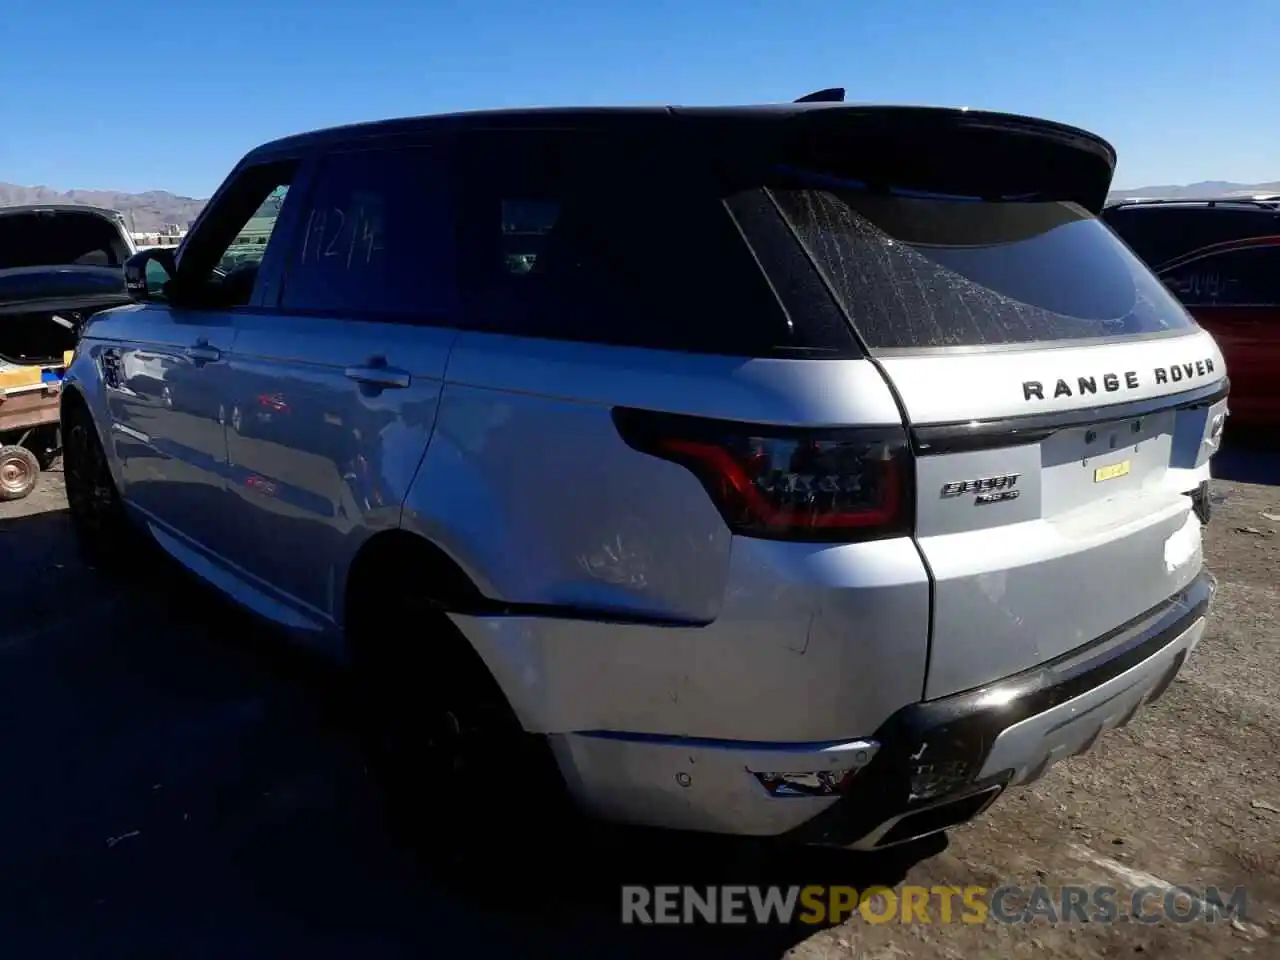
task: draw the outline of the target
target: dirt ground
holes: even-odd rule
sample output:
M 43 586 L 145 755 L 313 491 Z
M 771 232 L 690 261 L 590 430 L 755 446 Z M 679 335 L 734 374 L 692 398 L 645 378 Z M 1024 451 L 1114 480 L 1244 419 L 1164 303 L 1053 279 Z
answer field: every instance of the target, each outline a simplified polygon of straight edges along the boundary
M 596 830 L 550 865 L 537 889 L 511 886 L 504 864 L 495 864 L 491 888 L 463 893 L 441 886 L 383 826 L 375 799 L 347 730 L 341 676 L 281 643 L 203 594 L 162 577 L 149 587 L 115 592 L 74 558 L 56 469 L 28 501 L 0 506 L 0 732 L 0 954 L 6 958 L 407 957 L 440 953 L 517 956 L 544 955 L 932 958 L 1032 956 L 1280 957 L 1280 626 L 1280 456 L 1232 450 L 1218 474 L 1253 481 L 1218 480 L 1207 554 L 1221 588 L 1209 632 L 1176 684 L 1127 728 L 1106 735 L 1089 755 L 1059 764 L 1039 783 L 1001 798 L 984 817 L 939 839 L 885 856 L 802 849 L 762 854 L 725 840 Z M 734 883 L 1050 887 L 1067 884 L 1247 886 L 1247 916 L 1237 923 L 869 924 L 859 917 L 830 928 L 638 928 L 619 925 L 619 883 Z

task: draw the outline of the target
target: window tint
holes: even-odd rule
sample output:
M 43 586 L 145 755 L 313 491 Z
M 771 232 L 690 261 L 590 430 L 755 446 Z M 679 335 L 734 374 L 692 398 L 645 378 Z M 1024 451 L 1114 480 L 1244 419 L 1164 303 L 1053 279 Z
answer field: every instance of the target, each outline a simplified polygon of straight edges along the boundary
M 1264 245 L 1234 250 L 1200 257 L 1161 273 L 1161 278 L 1172 292 L 1187 306 L 1280 306 L 1280 247 Z
M 792 328 L 707 171 L 701 173 L 688 155 L 640 135 L 525 131 L 518 133 L 475 133 L 466 139 L 459 166 L 462 190 L 460 271 L 467 324 L 474 328 L 517 335 L 737 355 L 755 355 L 791 345 Z
M 281 305 L 286 310 L 377 316 L 429 323 L 451 320 L 455 311 L 452 207 L 445 153 L 442 148 L 415 147 L 335 154 L 321 161 L 315 186 L 301 214 L 298 233 L 289 256 Z
M 504 268 L 507 274 L 519 276 L 531 273 L 543 248 L 545 239 L 559 217 L 561 206 L 557 201 L 502 199 L 501 204 L 501 226 Z
M 863 338 L 872 349 L 1000 345 L 1146 335 L 1190 328 L 1193 323 L 1150 271 L 1107 227 L 1076 204 L 1064 202 L 1004 202 L 883 195 L 856 188 L 813 189 L 803 185 L 805 178 L 786 173 L 771 191 L 831 284 Z

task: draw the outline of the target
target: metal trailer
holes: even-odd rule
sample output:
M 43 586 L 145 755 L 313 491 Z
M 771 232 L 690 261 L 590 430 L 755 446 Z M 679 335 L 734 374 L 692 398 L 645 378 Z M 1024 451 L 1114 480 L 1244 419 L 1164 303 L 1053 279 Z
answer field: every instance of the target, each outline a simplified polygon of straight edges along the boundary
M 0 362 L 0 501 L 22 500 L 35 489 L 41 472 L 49 467 L 61 451 L 60 406 L 63 373 L 70 357 L 64 354 L 63 364 L 43 366 L 21 366 Z

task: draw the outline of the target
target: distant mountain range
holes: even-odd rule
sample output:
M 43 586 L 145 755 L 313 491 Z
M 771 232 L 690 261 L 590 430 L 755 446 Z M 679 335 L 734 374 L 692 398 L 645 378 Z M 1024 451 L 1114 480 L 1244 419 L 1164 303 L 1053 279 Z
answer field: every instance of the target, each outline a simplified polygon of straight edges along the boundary
M 1136 198 L 1205 199 L 1239 196 L 1247 197 L 1259 194 L 1280 194 L 1280 180 L 1261 183 L 1241 183 L 1221 181 L 1206 181 L 1185 185 L 1162 185 L 1123 190 L 1113 190 L 1107 198 L 1111 201 Z
M 43 186 L 28 187 L 0 182 L 0 205 L 44 203 L 78 203 L 104 207 L 121 211 L 132 232 L 158 232 L 164 223 L 173 223 L 185 229 L 203 207 L 207 200 L 181 196 L 165 191 L 153 191 L 137 194 L 114 191 L 86 190 L 73 190 L 62 192 Z
M 114 209 L 122 212 L 134 232 L 158 232 L 164 223 L 172 223 L 184 228 L 198 215 L 206 200 L 177 195 L 166 191 L 151 191 L 135 194 L 116 191 L 76 190 L 62 192 L 43 186 L 26 187 L 0 182 L 0 204 L 61 203 L 82 203 Z M 1206 181 L 1185 185 L 1161 185 L 1111 191 L 1109 200 L 1143 197 L 1174 198 L 1212 198 L 1271 193 L 1280 194 L 1280 180 L 1261 183 L 1241 183 L 1221 181 Z

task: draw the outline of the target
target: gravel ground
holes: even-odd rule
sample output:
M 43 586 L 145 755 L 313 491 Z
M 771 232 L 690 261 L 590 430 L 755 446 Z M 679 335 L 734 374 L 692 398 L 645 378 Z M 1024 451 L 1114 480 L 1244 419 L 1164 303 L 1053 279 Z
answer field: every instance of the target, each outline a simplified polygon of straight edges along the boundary
M 536 889 L 512 887 L 496 863 L 492 888 L 463 895 L 440 884 L 386 831 L 347 729 L 341 678 L 201 593 L 159 573 L 151 588 L 114 592 L 73 558 L 59 474 L 51 472 L 29 500 L 0 506 L 1 608 L 7 614 L 0 638 L 0 757 L 6 785 L 0 810 L 0 955 L 6 958 L 409 957 L 450 949 L 457 954 L 751 957 L 1008 957 L 1043 952 L 1065 957 L 1280 957 L 1280 630 L 1276 622 L 1280 560 L 1280 485 L 1280 457 L 1233 449 L 1220 459 L 1217 508 L 1207 545 L 1221 591 L 1210 630 L 1177 684 L 1127 728 L 1106 735 L 1089 756 L 1059 764 L 1036 786 L 1006 795 L 981 820 L 891 856 L 859 857 L 839 851 L 792 851 L 767 855 L 716 839 L 598 830 L 578 840 Z M 858 919 L 828 929 L 624 928 L 617 921 L 621 882 L 938 885 L 1186 884 L 1248 887 L 1248 920 L 1236 924 L 872 925 Z

